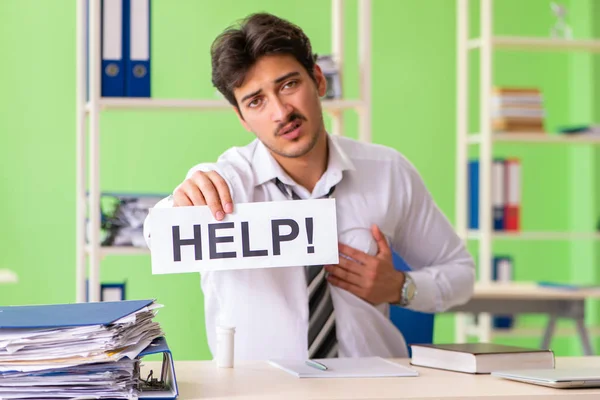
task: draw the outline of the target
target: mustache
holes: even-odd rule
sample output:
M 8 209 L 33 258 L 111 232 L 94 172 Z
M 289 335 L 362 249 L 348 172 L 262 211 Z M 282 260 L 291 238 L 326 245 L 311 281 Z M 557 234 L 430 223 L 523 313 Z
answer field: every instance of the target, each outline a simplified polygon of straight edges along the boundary
M 290 123 L 293 122 L 298 119 L 303 121 L 307 121 L 307 118 L 302 115 L 303 114 L 296 113 L 292 113 L 285 122 L 280 123 L 275 132 L 275 136 L 277 136 L 281 135 L 281 133 L 284 127 Z

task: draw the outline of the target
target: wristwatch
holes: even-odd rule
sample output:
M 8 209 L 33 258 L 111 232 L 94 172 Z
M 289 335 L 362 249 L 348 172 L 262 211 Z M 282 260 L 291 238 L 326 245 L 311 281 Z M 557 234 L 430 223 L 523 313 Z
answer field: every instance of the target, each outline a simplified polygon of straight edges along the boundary
M 401 290 L 401 298 L 398 304 L 400 306 L 405 307 L 409 305 L 415 296 L 417 292 L 417 288 L 414 281 L 408 273 L 404 272 L 405 280 L 403 286 Z

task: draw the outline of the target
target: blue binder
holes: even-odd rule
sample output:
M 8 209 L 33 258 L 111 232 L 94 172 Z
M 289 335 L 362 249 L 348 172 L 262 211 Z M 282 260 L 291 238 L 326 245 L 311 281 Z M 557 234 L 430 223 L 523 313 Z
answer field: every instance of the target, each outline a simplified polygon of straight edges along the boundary
M 479 160 L 469 160 L 468 167 L 467 193 L 468 203 L 468 229 L 479 229 Z
M 123 45 L 123 0 L 101 0 L 101 97 L 121 97 L 125 95 L 125 71 Z
M 108 325 L 147 306 L 152 304 L 155 300 L 131 300 L 127 301 L 82 303 L 23 306 L 8 306 L 0 307 L 0 329 L 7 329 L 59 328 L 66 327 L 96 325 Z M 140 359 L 151 354 L 163 354 L 163 358 L 159 377 L 152 374 L 158 385 L 149 390 L 145 390 L 143 385 L 138 399 L 174 399 L 178 397 L 178 388 L 172 354 L 164 337 L 158 337 L 136 357 Z
M 129 301 L 81 303 L 22 306 L 10 306 L 0 307 L 0 328 L 50 328 L 97 325 L 107 325 L 152 304 L 154 300 L 131 300 Z
M 177 398 L 179 394 L 174 365 L 174 361 L 170 350 L 164 337 L 161 337 L 156 339 L 144 350 L 138 355 L 139 359 L 152 354 L 163 354 L 163 358 L 161 368 L 160 375 L 157 379 L 157 381 L 162 388 L 160 389 L 154 388 L 150 391 L 146 390 L 142 386 L 139 399 L 169 400 Z M 154 376 L 154 371 L 152 371 L 152 375 Z M 144 394 L 146 391 L 147 395 Z
M 496 231 L 503 231 L 505 224 L 505 213 L 506 197 L 505 193 L 506 189 L 505 180 L 506 167 L 504 158 L 494 158 L 492 166 L 493 170 L 492 175 L 492 193 L 493 215 L 493 229 Z
M 151 43 L 150 39 L 151 35 L 150 20 L 150 0 L 124 0 L 124 8 L 123 36 L 126 74 L 125 77 L 125 96 L 130 97 L 151 97 L 151 64 L 150 51 Z

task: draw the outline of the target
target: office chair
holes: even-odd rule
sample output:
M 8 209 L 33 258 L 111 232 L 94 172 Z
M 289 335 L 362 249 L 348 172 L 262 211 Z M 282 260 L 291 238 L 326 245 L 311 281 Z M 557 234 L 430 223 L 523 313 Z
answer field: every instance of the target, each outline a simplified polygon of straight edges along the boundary
M 410 345 L 418 343 L 433 343 L 434 318 L 434 314 L 428 313 L 424 313 L 410 310 L 397 306 L 390 306 L 390 319 L 403 335 L 407 344 L 409 353 L 409 357 L 412 356 Z M 393 262 L 396 270 L 405 271 L 411 271 L 410 267 L 395 251 L 393 254 Z

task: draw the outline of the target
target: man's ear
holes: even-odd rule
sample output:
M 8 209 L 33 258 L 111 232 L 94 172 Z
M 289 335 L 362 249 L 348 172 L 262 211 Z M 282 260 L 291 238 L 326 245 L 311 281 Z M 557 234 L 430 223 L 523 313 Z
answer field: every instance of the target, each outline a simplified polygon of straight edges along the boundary
M 319 97 L 323 97 L 326 93 L 327 89 L 327 82 L 319 65 L 315 63 L 314 68 L 314 76 L 316 81 L 318 93 Z
M 243 127 L 249 132 L 251 132 L 251 130 L 248 125 L 246 121 L 244 119 L 238 106 L 234 106 L 234 109 L 239 120 Z

